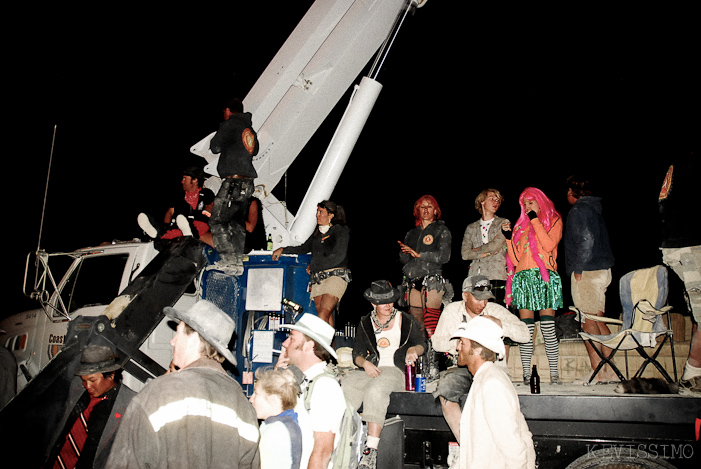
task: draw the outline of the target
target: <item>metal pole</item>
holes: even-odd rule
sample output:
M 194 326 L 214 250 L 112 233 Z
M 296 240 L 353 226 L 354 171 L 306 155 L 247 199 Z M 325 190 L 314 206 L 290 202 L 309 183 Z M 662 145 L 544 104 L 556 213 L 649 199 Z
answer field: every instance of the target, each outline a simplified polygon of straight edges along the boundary
M 54 147 L 57 129 L 57 125 L 54 125 L 54 129 L 53 134 L 48 168 L 45 189 L 40 225 L 38 241 L 37 252 L 40 250 L 44 219 L 46 207 L 48 188 L 53 156 Z

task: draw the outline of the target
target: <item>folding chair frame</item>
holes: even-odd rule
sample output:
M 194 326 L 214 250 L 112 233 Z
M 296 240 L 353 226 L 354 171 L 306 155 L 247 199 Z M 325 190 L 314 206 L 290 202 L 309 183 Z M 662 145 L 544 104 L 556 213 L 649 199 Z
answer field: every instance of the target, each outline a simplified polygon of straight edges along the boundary
M 651 356 L 645 351 L 645 347 L 637 340 L 632 329 L 622 331 L 623 335 L 615 348 L 611 347 L 611 352 L 607 358 L 596 346 L 597 343 L 604 345 L 589 338 L 587 340 L 592 346 L 594 350 L 601 359 L 599 364 L 592 374 L 587 384 L 591 383 L 598 372 L 602 369 L 605 364 L 609 365 L 622 382 L 629 377 L 627 350 L 636 350 L 644 361 L 633 377 L 641 377 L 649 363 L 653 364 L 666 380 L 670 383 L 677 382 L 678 378 L 674 346 L 673 331 L 670 329 L 671 325 L 670 311 L 671 307 L 667 307 L 663 314 L 666 314 L 668 327 L 666 331 L 658 333 L 665 336 L 655 352 Z M 631 338 L 637 346 L 633 349 L 625 349 L 626 376 L 623 375 L 613 361 L 614 355 L 620 350 L 619 348 L 627 338 Z M 671 377 L 657 360 L 657 357 L 669 337 L 670 343 L 674 377 L 674 381 Z M 582 313 L 579 309 L 572 307 L 571 309 L 584 316 L 589 320 L 602 320 L 598 316 Z M 635 304 L 634 309 L 638 310 L 640 303 L 648 300 L 642 300 Z M 600 322 L 615 322 L 610 320 Z M 621 321 L 615 321 L 616 324 Z

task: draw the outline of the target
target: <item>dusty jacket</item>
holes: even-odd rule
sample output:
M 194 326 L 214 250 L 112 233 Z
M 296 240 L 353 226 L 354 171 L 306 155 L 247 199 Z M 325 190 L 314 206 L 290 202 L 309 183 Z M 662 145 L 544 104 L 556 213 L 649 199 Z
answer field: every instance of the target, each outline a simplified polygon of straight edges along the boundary
M 509 220 L 499 217 L 495 217 L 491 223 L 488 234 L 489 243 L 483 244 L 482 240 L 480 220 L 468 225 L 464 234 L 461 249 L 462 260 L 471 261 L 469 275 L 483 275 L 487 277 L 491 280 L 506 280 L 506 241 L 501 231 L 501 225 Z M 490 255 L 486 257 L 481 257 L 483 253 L 489 253 Z M 473 248 L 477 248 L 476 252 Z
M 404 312 L 400 312 L 402 319 L 400 346 L 394 354 L 394 365 L 404 372 L 406 352 L 410 347 L 420 345 L 426 351 L 427 345 L 419 326 L 413 316 Z M 379 359 L 379 353 L 372 324 L 371 315 L 367 314 L 361 318 L 356 330 L 356 336 L 353 351 L 353 364 L 359 355 L 377 365 Z
M 600 197 L 585 196 L 578 199 L 572 207 L 569 212 L 565 229 L 565 262 L 566 272 L 569 276 L 574 272 L 580 274 L 584 271 L 591 271 L 609 269 L 614 265 L 614 257 L 611 249 L 608 232 L 603 217 Z
M 219 363 L 209 359 L 201 359 L 178 371 L 164 375 L 152 381 L 131 401 L 116 437 L 108 462 L 107 467 L 132 468 L 157 467 L 260 468 L 260 459 L 258 449 L 259 431 L 256 413 L 237 382 L 227 375 Z
M 451 234 L 444 222 L 439 220 L 430 224 L 424 229 L 418 226 L 408 232 L 405 237 L 404 244 L 421 254 L 421 258 L 413 258 L 410 254 L 400 253 L 400 260 L 403 265 L 403 272 L 406 277 L 411 278 L 417 278 L 429 275 L 442 274 L 442 266 L 450 260 L 451 252 L 451 243 L 452 239 Z

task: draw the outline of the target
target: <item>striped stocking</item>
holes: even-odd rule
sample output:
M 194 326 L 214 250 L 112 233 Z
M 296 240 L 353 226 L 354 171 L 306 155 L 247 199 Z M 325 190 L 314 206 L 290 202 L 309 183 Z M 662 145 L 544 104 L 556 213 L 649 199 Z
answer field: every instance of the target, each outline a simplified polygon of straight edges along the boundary
M 437 326 L 441 311 L 440 309 L 426 307 L 424 314 L 424 325 L 428 335 L 429 340 L 434 332 Z
M 544 339 L 546 355 L 548 359 L 551 377 L 559 377 L 559 343 L 556 335 L 554 317 L 552 316 L 541 316 L 541 330 Z
M 529 341 L 526 343 L 520 343 L 519 346 L 521 358 L 524 379 L 530 378 L 531 372 L 531 365 L 533 350 L 533 337 L 535 326 L 534 319 L 530 318 L 525 318 L 521 320 L 527 325 L 529 332 Z

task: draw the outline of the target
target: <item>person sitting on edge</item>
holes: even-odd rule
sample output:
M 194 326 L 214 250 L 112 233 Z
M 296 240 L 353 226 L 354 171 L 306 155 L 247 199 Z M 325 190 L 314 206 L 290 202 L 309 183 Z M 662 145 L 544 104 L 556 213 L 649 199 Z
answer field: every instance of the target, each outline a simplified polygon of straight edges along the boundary
M 193 236 L 212 246 L 212 236 L 209 226 L 209 217 L 213 208 L 214 194 L 211 190 L 203 187 L 205 180 L 205 174 L 202 169 L 192 166 L 184 170 L 181 182 L 184 193 L 183 199 L 178 201 L 166 211 L 162 222 L 158 222 L 152 215 L 145 213 L 140 213 L 137 218 L 137 222 L 146 235 L 153 239 L 171 239 L 182 236 Z
M 347 400 L 357 411 L 362 405 L 363 409 L 362 417 L 368 424 L 367 442 L 358 469 L 372 469 L 376 468 L 377 450 L 392 392 L 399 392 L 405 389 L 404 376 L 406 365 L 413 365 L 426 349 L 427 345 L 418 323 L 412 315 L 398 310 L 394 307 L 394 303 L 400 296 L 400 292 L 384 279 L 372 282 L 371 287 L 364 292 L 364 297 L 373 305 L 373 311 L 362 317 L 356 329 L 355 343 L 353 349 L 353 361 L 361 369 L 351 371 L 343 377 L 341 384 Z
M 454 340 L 453 333 L 461 324 L 468 323 L 475 318 L 482 316 L 494 318 L 495 322 L 503 328 L 504 335 L 514 341 L 523 343 L 528 341 L 529 333 L 527 325 L 503 306 L 489 300 L 494 299 L 490 279 L 485 276 L 475 275 L 465 279 L 462 286 L 462 300 L 450 303 L 444 310 L 439 320 L 435 333 L 431 339 L 433 348 L 438 351 L 451 354 L 454 358 L 457 354 L 457 341 Z M 468 394 L 473 378 L 468 369 L 463 366 L 450 368 L 441 374 L 437 388 L 433 395 L 440 400 L 444 416 L 458 442 L 460 441 L 460 423 L 461 408 Z M 497 360 L 497 366 L 508 375 L 506 360 Z

